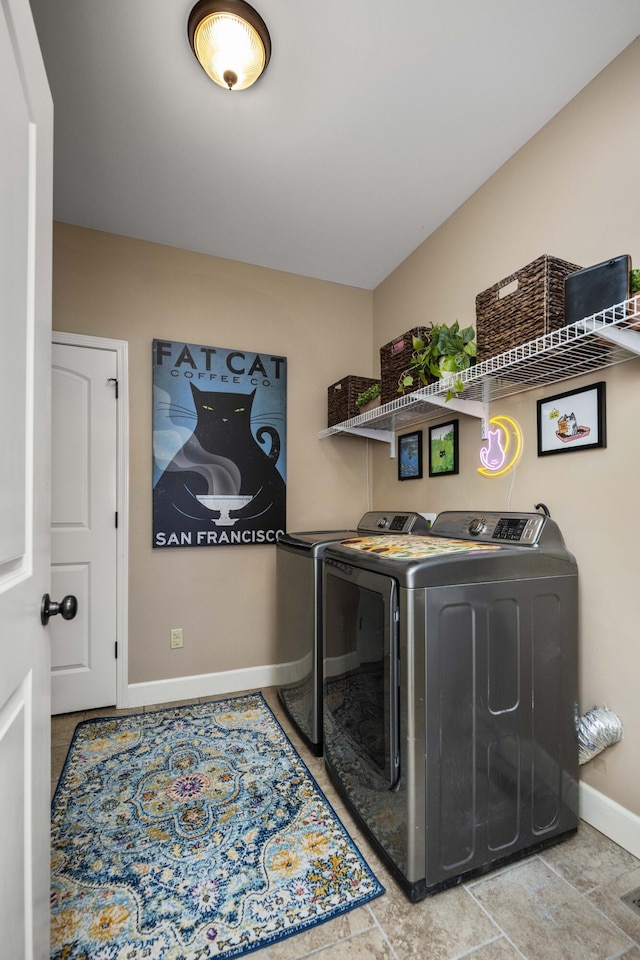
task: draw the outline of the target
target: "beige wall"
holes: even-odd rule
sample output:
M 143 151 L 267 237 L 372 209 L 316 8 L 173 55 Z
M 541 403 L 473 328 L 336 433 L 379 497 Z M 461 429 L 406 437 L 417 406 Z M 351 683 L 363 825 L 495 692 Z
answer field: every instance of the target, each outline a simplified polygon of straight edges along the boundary
M 392 505 L 431 511 L 473 508 L 529 510 L 540 500 L 550 507 L 580 568 L 580 711 L 603 704 L 617 712 L 624 722 L 625 739 L 581 769 L 584 781 L 639 815 L 638 771 L 640 767 L 640 649 L 638 619 L 640 520 L 635 502 L 640 463 L 640 358 L 601 373 L 503 401 L 491 406 L 491 415 L 509 414 L 524 428 L 525 450 L 516 475 L 488 481 L 476 473 L 480 435 L 478 422 L 461 415 L 460 475 L 398 484 L 395 465 L 383 444 L 377 444 L 374 456 L 374 507 Z M 637 190 L 640 149 L 640 128 L 634 120 L 640 86 L 640 41 L 635 42 L 382 283 L 374 294 L 374 350 L 397 335 L 427 321 L 475 323 L 475 295 L 545 252 L 585 266 L 628 252 L 640 267 L 640 203 Z M 601 379 L 607 382 L 607 448 L 538 459 L 536 455 L 536 399 Z
M 280 355 L 288 357 L 288 496 L 287 525 L 290 530 L 339 528 L 356 523 L 367 507 L 366 450 L 362 443 L 349 437 L 334 443 L 319 442 L 317 433 L 326 426 L 327 386 L 348 374 L 370 375 L 372 292 L 304 278 L 57 223 L 54 234 L 54 330 L 121 339 L 129 342 L 130 388 L 130 553 L 129 680 L 137 682 L 221 672 L 287 661 L 287 652 L 279 650 L 274 625 L 275 547 L 266 545 L 152 550 L 152 495 L 151 342 L 156 338 Z M 179 626 L 184 629 L 184 649 L 169 650 L 169 629 Z
M 531 392 L 495 405 L 491 412 L 512 414 L 525 430 L 525 453 L 515 476 L 487 482 L 475 472 L 480 436 L 477 422 L 460 415 L 460 476 L 398 484 L 395 463 L 384 444 L 343 437 L 318 441 L 317 434 L 326 424 L 326 386 L 346 375 L 378 372 L 378 346 L 424 321 L 475 321 L 475 294 L 545 252 L 586 266 L 620 253 L 632 253 L 640 266 L 640 207 L 637 190 L 640 129 L 633 119 L 640 82 L 640 41 L 636 41 L 395 271 L 373 294 L 363 291 L 60 224 L 54 234 L 54 329 L 122 339 L 129 341 L 131 409 L 130 636 L 130 681 L 134 682 L 211 673 L 275 663 L 288 659 L 277 643 L 274 627 L 275 548 L 266 546 L 165 550 L 151 549 L 151 340 L 156 337 L 288 356 L 288 529 L 350 526 L 368 508 L 367 448 L 372 450 L 374 506 L 428 510 L 475 507 L 528 510 L 540 499 L 549 505 L 579 563 L 581 582 L 580 631 L 580 710 L 605 703 L 622 717 L 626 739 L 581 769 L 584 781 L 638 814 L 637 776 L 640 765 L 640 647 L 637 620 L 639 522 L 633 500 L 640 464 L 640 359 L 587 378 L 607 380 L 607 449 L 542 459 L 536 457 L 535 400 L 565 387 Z M 169 650 L 169 628 L 182 625 L 186 640 L 183 651 Z

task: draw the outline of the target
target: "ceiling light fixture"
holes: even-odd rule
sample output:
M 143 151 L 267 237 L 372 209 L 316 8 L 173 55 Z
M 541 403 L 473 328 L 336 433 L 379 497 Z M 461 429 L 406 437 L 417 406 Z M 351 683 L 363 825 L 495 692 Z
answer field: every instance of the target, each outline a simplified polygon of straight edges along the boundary
M 196 57 L 207 74 L 215 83 L 230 90 L 242 90 L 248 88 L 258 79 L 269 63 L 271 52 L 271 41 L 266 25 L 258 13 L 245 0 L 199 0 L 190 13 L 188 24 L 188 35 L 190 44 Z

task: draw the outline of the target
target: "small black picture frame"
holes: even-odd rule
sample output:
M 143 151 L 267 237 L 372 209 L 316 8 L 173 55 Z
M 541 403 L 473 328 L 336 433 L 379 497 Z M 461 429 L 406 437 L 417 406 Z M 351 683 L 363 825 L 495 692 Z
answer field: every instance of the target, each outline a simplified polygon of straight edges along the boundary
M 581 389 L 567 392 L 537 401 L 537 440 L 539 457 L 582 450 L 606 447 L 606 383 L 602 381 Z
M 414 479 L 421 479 L 423 475 L 422 446 L 422 431 L 418 430 L 409 434 L 399 436 L 397 440 L 397 448 L 398 480 L 402 481 Z
M 459 470 L 458 435 L 458 419 L 454 419 L 429 428 L 429 477 L 445 476 L 458 474 Z

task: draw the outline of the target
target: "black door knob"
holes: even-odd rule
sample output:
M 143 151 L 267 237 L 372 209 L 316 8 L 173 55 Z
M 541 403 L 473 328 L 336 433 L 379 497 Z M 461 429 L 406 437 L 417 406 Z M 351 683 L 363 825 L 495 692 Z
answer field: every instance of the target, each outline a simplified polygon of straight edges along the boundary
M 41 605 L 41 623 L 46 626 L 51 616 L 61 614 L 64 620 L 71 620 L 76 616 L 78 605 L 76 597 L 72 595 L 65 596 L 61 602 L 51 601 L 49 594 L 44 594 Z

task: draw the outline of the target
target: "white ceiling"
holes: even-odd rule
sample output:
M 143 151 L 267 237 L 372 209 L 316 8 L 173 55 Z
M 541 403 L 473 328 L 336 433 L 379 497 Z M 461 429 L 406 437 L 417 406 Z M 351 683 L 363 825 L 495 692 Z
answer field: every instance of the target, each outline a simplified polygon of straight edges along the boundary
M 196 0 L 31 0 L 55 107 L 54 217 L 61 221 L 372 290 L 449 215 L 640 33 L 639 0 L 267 0 L 254 0 L 272 35 L 272 60 L 262 78 L 248 91 L 229 93 L 211 83 L 195 59 L 186 38 L 187 17 Z

